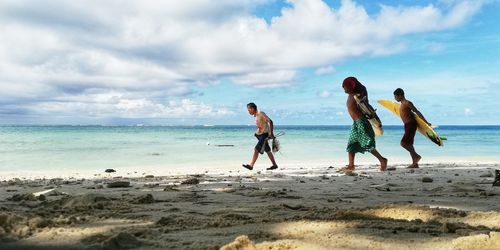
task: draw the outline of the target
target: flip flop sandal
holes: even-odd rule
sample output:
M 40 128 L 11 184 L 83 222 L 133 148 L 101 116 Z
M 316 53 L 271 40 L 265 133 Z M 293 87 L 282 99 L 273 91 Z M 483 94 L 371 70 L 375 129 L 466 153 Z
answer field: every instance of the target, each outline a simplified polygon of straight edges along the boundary
M 278 169 L 278 166 L 276 165 L 274 165 L 270 167 L 265 170 L 273 170 Z
M 249 170 L 253 170 L 253 167 L 251 165 L 247 164 L 242 164 L 243 167 Z

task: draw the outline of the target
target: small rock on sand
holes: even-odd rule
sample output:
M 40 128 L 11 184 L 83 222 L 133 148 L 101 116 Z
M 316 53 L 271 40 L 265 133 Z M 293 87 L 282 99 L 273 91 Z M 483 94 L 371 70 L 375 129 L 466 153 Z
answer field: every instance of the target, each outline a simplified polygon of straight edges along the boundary
M 136 248 L 142 245 L 141 241 L 139 241 L 136 237 L 129 233 L 123 232 L 121 232 L 116 235 L 112 237 L 111 237 L 106 241 L 104 242 L 103 246 L 107 249 L 129 249 Z
M 488 172 L 488 173 L 480 175 L 481 178 L 486 178 L 493 177 L 493 174 L 490 172 Z
M 155 201 L 154 197 L 150 194 L 146 194 L 135 198 L 133 202 L 137 204 L 150 204 L 155 202 Z
M 30 219 L 29 222 L 28 222 L 31 227 L 38 228 L 44 228 L 53 225 L 53 221 L 48 219 L 45 219 L 40 217 L 37 217 Z
M 353 171 L 346 171 L 345 174 L 347 176 L 358 176 L 358 173 L 357 173 Z
M 130 187 L 130 182 L 126 181 L 116 181 L 114 182 L 108 183 L 107 186 L 109 188 L 115 188 L 126 187 Z
M 147 175 L 143 178 L 154 178 L 154 175 Z
M 189 178 L 189 179 L 182 181 L 181 184 L 188 185 L 195 185 L 199 184 L 199 180 L 196 178 Z
M 39 201 L 45 200 L 46 197 L 42 195 L 41 195 L 37 197 L 30 193 L 25 193 L 27 194 L 16 194 L 9 198 L 6 199 L 8 200 L 17 202 L 22 201 L 34 201 L 41 200 Z
M 168 226 L 177 224 L 177 220 L 172 217 L 173 216 L 168 216 L 170 217 L 162 217 L 155 223 L 158 225 L 164 226 Z
M 233 242 L 221 247 L 220 250 L 256 250 L 256 248 L 254 244 L 246 235 L 242 235 L 242 236 L 237 237 Z
M 106 169 L 105 172 L 108 173 L 113 173 L 117 171 L 113 169 L 112 169 Z
M 423 177 L 422 180 L 422 182 L 426 183 L 430 183 L 434 181 L 433 180 L 431 177 Z

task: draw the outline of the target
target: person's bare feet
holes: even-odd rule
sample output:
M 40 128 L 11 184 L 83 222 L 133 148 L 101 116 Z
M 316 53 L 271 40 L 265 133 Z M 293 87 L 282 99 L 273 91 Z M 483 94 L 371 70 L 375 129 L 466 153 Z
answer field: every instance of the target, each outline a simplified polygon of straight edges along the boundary
M 422 157 L 420 155 L 416 155 L 418 156 L 413 160 L 413 164 L 417 165 L 418 167 L 418 164 Z
M 353 166 L 346 165 L 346 166 L 339 169 L 339 172 L 351 172 L 355 171 L 355 167 Z
M 418 162 L 416 165 L 415 163 L 410 165 L 406 168 L 410 169 L 414 169 L 419 168 Z
M 419 168 L 419 165 L 418 164 L 422 157 L 419 155 L 418 154 L 414 160 L 413 158 L 413 163 L 406 168 Z
M 380 160 L 381 165 L 380 167 L 380 171 L 386 171 L 387 167 L 388 159 L 386 158 L 382 158 L 381 162 Z

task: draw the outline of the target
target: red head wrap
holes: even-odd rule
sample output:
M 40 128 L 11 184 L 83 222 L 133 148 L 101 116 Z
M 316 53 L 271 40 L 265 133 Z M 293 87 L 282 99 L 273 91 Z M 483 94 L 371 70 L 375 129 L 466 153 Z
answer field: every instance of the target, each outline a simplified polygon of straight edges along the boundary
M 348 77 L 346 78 L 345 78 L 342 85 L 347 91 L 351 92 L 355 89 L 358 82 L 358 80 L 354 77 Z

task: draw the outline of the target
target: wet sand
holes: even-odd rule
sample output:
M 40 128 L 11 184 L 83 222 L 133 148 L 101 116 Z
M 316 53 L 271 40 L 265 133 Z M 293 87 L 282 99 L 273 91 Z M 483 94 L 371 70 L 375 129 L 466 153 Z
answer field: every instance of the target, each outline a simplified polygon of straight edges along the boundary
M 240 169 L 223 173 L 205 173 L 193 175 L 122 177 L 125 173 L 102 174 L 92 179 L 61 178 L 29 180 L 16 179 L 0 182 L 0 249 L 303 249 L 500 249 L 500 187 L 492 187 L 494 169 L 500 169 L 500 164 L 431 164 L 412 171 L 398 165 L 394 171 L 379 172 L 374 165 L 359 166 L 355 175 L 339 174 L 334 167 L 290 168 L 273 171 Z M 130 182 L 129 187 L 107 187 L 111 182 L 118 186 Z

